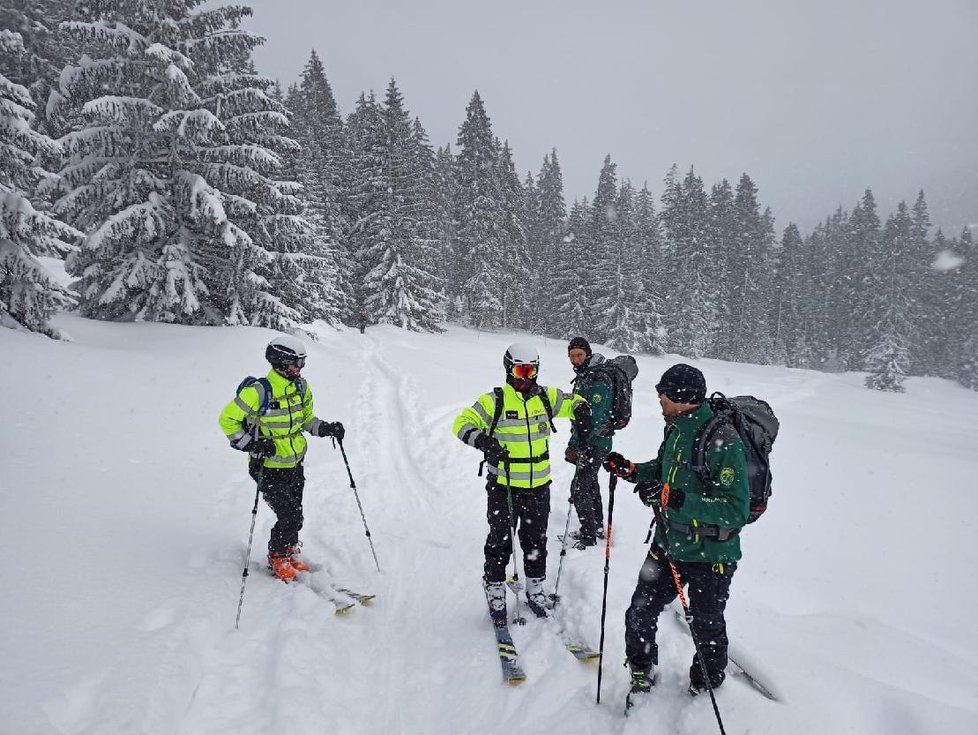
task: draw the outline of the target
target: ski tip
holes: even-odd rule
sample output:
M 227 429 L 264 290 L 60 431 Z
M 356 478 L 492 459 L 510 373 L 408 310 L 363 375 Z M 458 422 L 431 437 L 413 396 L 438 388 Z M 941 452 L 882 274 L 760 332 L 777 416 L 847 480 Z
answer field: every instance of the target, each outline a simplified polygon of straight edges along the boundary
M 513 675 L 509 676 L 506 680 L 508 684 L 512 686 L 516 686 L 522 683 L 526 680 L 526 676 L 521 674 L 522 675 Z
M 343 607 L 338 607 L 334 613 L 338 616 L 344 616 L 348 615 L 351 610 L 352 610 L 355 605 L 351 604 Z

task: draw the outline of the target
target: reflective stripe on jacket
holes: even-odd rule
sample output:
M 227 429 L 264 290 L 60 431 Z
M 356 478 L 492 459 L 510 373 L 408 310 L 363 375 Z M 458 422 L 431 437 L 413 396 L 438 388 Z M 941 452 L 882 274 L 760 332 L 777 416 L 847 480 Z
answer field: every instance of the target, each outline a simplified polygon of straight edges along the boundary
M 521 488 L 537 488 L 551 482 L 551 465 L 548 457 L 549 437 L 552 433 L 546 409 L 539 392 L 545 390 L 550 400 L 554 418 L 572 418 L 574 405 L 585 400 L 581 397 L 566 393 L 554 387 L 540 387 L 527 399 L 507 383 L 503 388 L 503 407 L 493 435 L 510 455 L 509 486 Z M 460 440 L 474 447 L 477 437 L 488 433 L 495 411 L 496 397 L 493 391 L 481 395 L 473 405 L 464 409 L 454 421 L 453 431 Z M 507 485 L 505 465 L 501 464 L 497 466 L 487 465 L 489 474 L 494 475 L 500 485 Z
M 303 460 L 307 447 L 307 441 L 301 432 L 317 433 L 321 421 L 313 414 L 313 395 L 307 381 L 302 381 L 306 391 L 301 395 L 293 382 L 272 370 L 266 376 L 273 391 L 268 400 L 268 411 L 259 416 L 264 388 L 257 382 L 245 388 L 220 412 L 219 425 L 233 445 L 238 445 L 246 434 L 253 434 L 256 423 L 258 428 L 258 436 L 272 438 L 275 444 L 275 455 L 264 460 L 264 466 L 271 468 L 292 468 Z

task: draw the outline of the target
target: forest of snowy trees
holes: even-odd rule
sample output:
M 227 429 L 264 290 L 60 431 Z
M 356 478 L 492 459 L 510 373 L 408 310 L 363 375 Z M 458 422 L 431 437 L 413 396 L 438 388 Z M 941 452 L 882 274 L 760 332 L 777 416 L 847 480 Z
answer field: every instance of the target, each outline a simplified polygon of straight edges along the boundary
M 346 117 L 341 114 L 320 58 L 313 51 L 297 82 L 284 89 L 254 69 L 251 54 L 262 39 L 240 27 L 248 7 L 203 8 L 201 0 L 5 0 L 0 18 L 0 325 L 58 336 L 48 323 L 56 310 L 74 308 L 87 317 L 111 320 L 149 320 L 194 325 L 257 325 L 286 331 L 318 319 L 331 324 L 387 323 L 414 330 L 438 331 L 440 322 L 455 321 L 481 328 L 521 328 L 561 339 L 578 334 L 627 352 L 663 353 L 820 369 L 867 371 L 869 387 L 899 391 L 905 375 L 945 376 L 978 390 L 978 259 L 970 229 L 950 238 L 931 227 L 924 195 L 883 217 L 871 191 L 806 234 L 790 224 L 779 234 L 749 175 L 707 186 L 693 169 L 667 171 L 660 198 L 617 175 L 615 162 L 606 157 L 592 198 L 566 203 L 557 151 L 545 154 L 539 173 L 517 174 L 509 144 L 496 135 L 479 92 L 473 93 L 453 145 L 434 146 L 391 78 L 382 97 L 364 91 Z M 68 291 L 49 278 L 38 257 L 62 257 L 75 282 Z

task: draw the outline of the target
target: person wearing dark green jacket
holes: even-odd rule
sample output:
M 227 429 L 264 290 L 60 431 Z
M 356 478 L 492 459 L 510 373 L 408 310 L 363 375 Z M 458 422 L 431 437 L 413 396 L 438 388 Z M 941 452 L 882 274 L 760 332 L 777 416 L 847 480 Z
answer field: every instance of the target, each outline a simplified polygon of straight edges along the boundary
M 637 484 L 636 491 L 645 504 L 660 506 L 665 528 L 657 524 L 655 536 L 639 574 L 639 579 L 626 615 L 626 653 L 633 677 L 628 704 L 651 688 L 658 659 L 656 640 L 657 620 L 664 607 L 678 596 L 668 559 L 676 565 L 682 585 L 688 585 L 694 636 L 700 647 L 711 686 L 716 688 L 724 681 L 728 642 L 724 614 L 731 581 L 741 555 L 739 532 L 747 522 L 749 511 L 749 488 L 745 447 L 735 429 L 729 424 L 722 425 L 705 453 L 709 482 L 702 480 L 690 466 L 694 438 L 713 413 L 706 399 L 706 384 L 702 373 L 691 365 L 679 364 L 668 369 L 656 386 L 666 426 L 665 437 L 654 460 L 634 464 L 616 452 L 609 453 L 604 466 L 624 479 Z M 690 692 L 695 694 L 708 685 L 695 657 L 690 670 Z
M 571 498 L 580 521 L 580 529 L 576 535 L 574 547 L 581 550 L 596 544 L 598 538 L 603 538 L 603 508 L 598 479 L 599 471 L 606 456 L 611 451 L 614 426 L 612 418 L 613 388 L 608 378 L 595 368 L 606 362 L 604 356 L 593 352 L 589 343 L 584 337 L 575 337 L 568 343 L 568 357 L 576 373 L 573 383 L 574 393 L 588 401 L 591 407 L 593 429 L 583 437 L 574 426 L 565 454 L 565 460 L 576 465 L 576 470 L 571 485 Z

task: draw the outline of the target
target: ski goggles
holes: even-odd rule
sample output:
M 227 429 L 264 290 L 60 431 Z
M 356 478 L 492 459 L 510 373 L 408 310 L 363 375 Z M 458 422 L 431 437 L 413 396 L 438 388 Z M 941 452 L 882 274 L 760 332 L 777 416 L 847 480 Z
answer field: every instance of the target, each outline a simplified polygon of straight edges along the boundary
M 538 371 L 538 366 L 533 364 L 514 364 L 509 371 L 514 378 L 526 380 L 535 378 Z
M 294 366 L 292 365 L 302 368 L 305 366 L 306 361 L 306 357 L 304 356 L 296 359 L 296 360 L 285 363 L 285 367 Z

